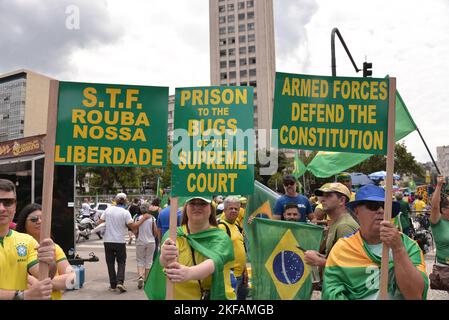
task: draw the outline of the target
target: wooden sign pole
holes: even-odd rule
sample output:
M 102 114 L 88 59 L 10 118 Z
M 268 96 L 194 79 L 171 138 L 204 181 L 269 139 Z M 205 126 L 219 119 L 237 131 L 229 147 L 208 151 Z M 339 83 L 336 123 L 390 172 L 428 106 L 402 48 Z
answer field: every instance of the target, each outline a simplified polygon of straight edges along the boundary
M 50 238 L 51 232 L 52 204 L 53 192 L 54 168 L 55 141 L 57 122 L 57 107 L 58 101 L 59 81 L 50 80 L 49 100 L 47 122 L 47 131 L 44 149 L 45 155 L 43 178 L 42 205 L 42 218 L 40 236 L 40 242 L 46 238 Z M 48 265 L 45 263 L 39 263 L 39 280 L 42 280 L 48 277 Z
M 396 89 L 396 78 L 389 78 L 389 100 L 388 123 L 388 136 L 387 155 L 386 170 L 387 172 L 385 184 L 385 197 L 384 220 L 389 221 L 391 220 L 392 212 L 392 189 L 393 183 L 394 161 L 395 131 L 395 121 Z M 389 263 L 389 248 L 384 245 L 383 247 L 381 265 L 380 292 L 379 298 L 382 300 L 388 300 L 388 285 Z
M 178 216 L 177 218 L 178 204 L 178 197 L 175 197 L 170 199 L 170 210 L 169 231 L 169 238 L 176 243 L 177 233 L 177 224 Z M 166 300 L 173 300 L 174 298 L 174 283 L 167 279 L 166 288 Z

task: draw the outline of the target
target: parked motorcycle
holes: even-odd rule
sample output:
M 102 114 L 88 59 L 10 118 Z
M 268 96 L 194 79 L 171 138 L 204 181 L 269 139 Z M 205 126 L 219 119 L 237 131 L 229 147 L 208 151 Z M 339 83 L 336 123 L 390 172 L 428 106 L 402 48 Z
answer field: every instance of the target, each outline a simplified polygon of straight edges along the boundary
M 75 239 L 77 243 L 83 238 L 86 240 L 88 240 L 91 234 L 91 232 L 96 226 L 94 221 L 90 218 L 85 217 L 85 218 L 78 216 L 76 220 L 75 228 L 75 232 L 76 234 Z

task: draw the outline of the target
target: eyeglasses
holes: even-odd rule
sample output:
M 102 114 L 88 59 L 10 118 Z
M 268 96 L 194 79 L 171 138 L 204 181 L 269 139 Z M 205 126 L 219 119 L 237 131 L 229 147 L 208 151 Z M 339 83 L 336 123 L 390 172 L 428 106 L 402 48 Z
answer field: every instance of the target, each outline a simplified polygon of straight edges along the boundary
M 11 207 L 16 203 L 16 199 L 14 198 L 4 198 L 0 199 L 0 204 L 4 204 L 2 205 L 6 208 Z
M 380 201 L 363 201 L 358 204 L 361 205 L 365 206 L 368 210 L 373 211 L 378 211 L 380 207 L 381 208 L 384 209 L 384 202 Z
M 188 203 L 189 205 L 194 206 L 201 206 L 203 207 L 208 205 L 208 203 L 203 201 L 192 201 Z
M 292 181 L 288 182 L 286 182 L 285 181 L 284 186 L 288 187 L 286 186 L 292 186 L 296 183 Z
M 31 216 L 28 220 L 34 223 L 37 223 L 39 219 L 40 220 L 42 221 L 41 217 L 37 216 Z

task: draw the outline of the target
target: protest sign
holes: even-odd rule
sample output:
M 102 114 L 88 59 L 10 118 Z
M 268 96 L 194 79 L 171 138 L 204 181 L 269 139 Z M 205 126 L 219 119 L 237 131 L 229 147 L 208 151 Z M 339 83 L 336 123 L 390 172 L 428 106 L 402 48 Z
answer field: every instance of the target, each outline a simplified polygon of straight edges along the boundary
M 253 126 L 253 87 L 197 87 L 195 88 L 178 88 L 175 93 L 174 132 L 174 144 L 172 152 L 172 184 L 174 196 L 186 196 L 194 194 L 210 195 L 217 194 L 249 194 L 253 193 L 254 169 L 254 147 L 255 143 Z
M 166 161 L 168 113 L 168 87 L 160 87 L 66 82 L 60 82 L 59 88 L 58 111 L 58 121 L 55 151 L 55 164 L 66 164 L 96 166 L 137 166 L 142 167 L 163 166 Z
M 375 154 L 387 154 L 389 83 L 389 79 L 333 77 L 280 73 L 276 73 L 275 94 L 273 118 L 273 129 L 279 131 L 278 140 L 278 148 L 284 148 Z

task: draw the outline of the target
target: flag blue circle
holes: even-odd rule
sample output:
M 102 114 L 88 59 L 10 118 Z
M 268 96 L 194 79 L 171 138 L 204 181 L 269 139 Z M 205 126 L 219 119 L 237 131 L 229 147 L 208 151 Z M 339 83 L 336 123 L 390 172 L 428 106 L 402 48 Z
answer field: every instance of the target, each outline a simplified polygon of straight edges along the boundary
M 304 264 L 300 256 L 296 253 L 292 251 L 280 251 L 275 257 L 273 261 L 273 272 L 277 279 L 281 282 L 285 284 L 294 284 L 298 282 L 302 277 L 304 273 Z

